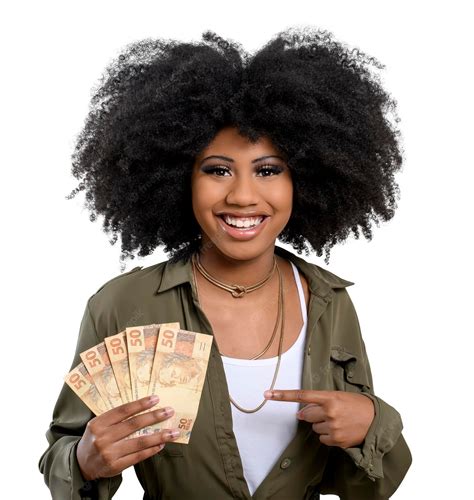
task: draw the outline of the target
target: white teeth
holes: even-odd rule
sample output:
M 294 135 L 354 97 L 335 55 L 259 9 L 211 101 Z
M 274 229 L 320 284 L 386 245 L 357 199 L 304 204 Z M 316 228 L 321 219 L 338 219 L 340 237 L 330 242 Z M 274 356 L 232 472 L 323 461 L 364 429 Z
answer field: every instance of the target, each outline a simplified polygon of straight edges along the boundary
M 261 216 L 257 217 L 244 218 L 238 217 L 240 218 L 233 217 L 226 214 L 223 217 L 226 223 L 232 226 L 240 228 L 246 228 L 253 227 L 259 224 L 263 221 L 264 217 Z

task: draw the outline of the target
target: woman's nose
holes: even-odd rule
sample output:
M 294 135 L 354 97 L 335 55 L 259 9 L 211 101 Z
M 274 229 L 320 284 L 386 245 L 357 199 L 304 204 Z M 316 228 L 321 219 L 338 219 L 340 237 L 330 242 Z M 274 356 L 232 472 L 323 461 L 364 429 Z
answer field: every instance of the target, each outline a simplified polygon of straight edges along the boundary
M 252 176 L 242 175 L 240 176 L 235 176 L 233 180 L 230 184 L 228 193 L 226 197 L 226 201 L 229 205 L 233 204 L 238 205 L 245 206 L 258 203 L 258 191 L 255 179 Z

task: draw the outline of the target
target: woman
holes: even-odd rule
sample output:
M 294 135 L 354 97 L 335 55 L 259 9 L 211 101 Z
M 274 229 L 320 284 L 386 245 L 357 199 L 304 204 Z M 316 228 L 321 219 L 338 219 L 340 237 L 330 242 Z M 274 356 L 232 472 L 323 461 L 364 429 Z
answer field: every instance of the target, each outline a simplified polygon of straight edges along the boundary
M 173 408 L 142 413 L 158 404 L 159 394 L 117 407 L 97 417 L 66 387 L 62 388 L 47 435 L 50 444 L 39 464 L 54 498 L 111 498 L 121 482 L 120 472 L 133 464 L 148 499 L 315 499 L 322 493 L 333 493 L 345 499 L 388 499 L 400 484 L 411 463 L 411 455 L 401 432 L 403 426 L 399 413 L 374 393 L 371 371 L 355 311 L 346 288 L 353 284 L 275 245 L 277 238 L 308 254 L 311 248 L 328 263 L 330 248 L 361 229 L 371 239 L 371 222 L 393 217 L 397 188 L 394 177 L 402 162 L 396 131 L 385 115 L 396 106 L 367 69 L 369 62 L 382 67 L 376 60 L 343 47 L 327 32 L 309 29 L 281 32 L 254 56 L 207 31 L 198 45 L 151 39 L 130 45 L 109 68 L 92 101 L 92 108 L 73 155 L 73 174 L 82 181 L 71 196 L 84 189 L 92 220 L 103 214 L 105 231 L 113 233 L 112 244 L 121 236 L 122 258 L 148 255 L 160 244 L 172 255 L 168 261 L 120 275 L 103 285 L 87 302 L 72 367 L 80 361 L 79 353 L 130 325 L 180 321 L 181 328 L 211 334 L 214 340 L 196 422 L 188 445 L 173 443 L 173 429 L 134 439 L 123 439 L 136 430 L 171 417 Z M 197 367 L 181 366 L 179 373 L 165 373 L 171 384 L 200 375 Z

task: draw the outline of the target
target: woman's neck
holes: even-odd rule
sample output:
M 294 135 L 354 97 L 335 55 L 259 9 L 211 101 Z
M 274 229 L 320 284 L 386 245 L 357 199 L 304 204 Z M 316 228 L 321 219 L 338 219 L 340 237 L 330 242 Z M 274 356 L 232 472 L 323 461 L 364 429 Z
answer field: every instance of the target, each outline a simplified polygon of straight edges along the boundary
M 199 254 L 200 261 L 202 265 L 209 274 L 216 279 L 225 283 L 236 284 L 246 286 L 252 285 L 264 279 L 269 274 L 273 267 L 274 251 L 274 246 L 269 248 L 263 253 L 250 259 L 240 259 L 226 255 L 219 251 L 214 247 L 210 249 L 201 250 Z

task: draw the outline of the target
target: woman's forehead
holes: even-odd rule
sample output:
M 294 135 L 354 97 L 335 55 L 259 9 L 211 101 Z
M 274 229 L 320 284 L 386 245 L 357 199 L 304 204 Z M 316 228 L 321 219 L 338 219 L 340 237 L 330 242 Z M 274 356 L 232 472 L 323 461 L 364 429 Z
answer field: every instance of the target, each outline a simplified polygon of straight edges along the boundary
M 199 162 L 211 155 L 224 156 L 234 159 L 234 157 L 251 160 L 266 155 L 274 155 L 283 156 L 277 147 L 273 143 L 269 137 L 264 135 L 260 136 L 256 142 L 251 142 L 249 138 L 241 135 L 236 127 L 225 127 L 219 131 L 205 148 L 197 155 L 196 160 Z

